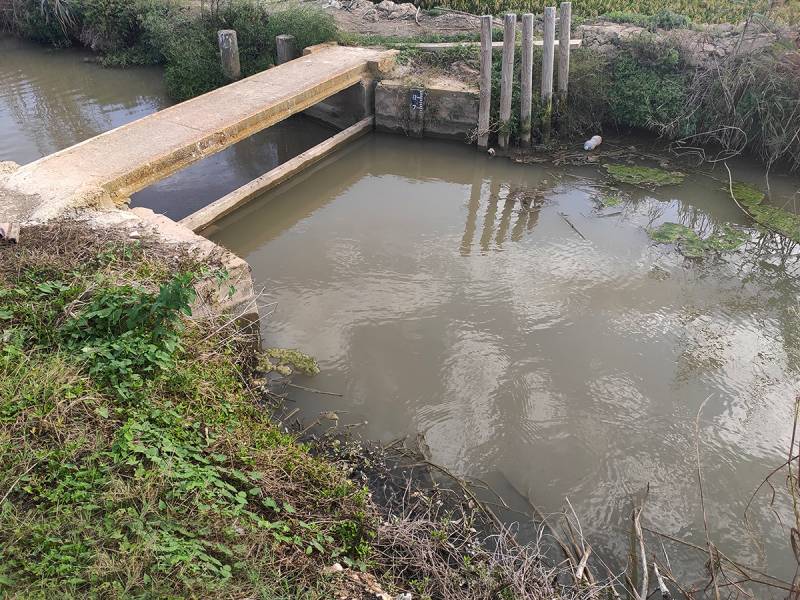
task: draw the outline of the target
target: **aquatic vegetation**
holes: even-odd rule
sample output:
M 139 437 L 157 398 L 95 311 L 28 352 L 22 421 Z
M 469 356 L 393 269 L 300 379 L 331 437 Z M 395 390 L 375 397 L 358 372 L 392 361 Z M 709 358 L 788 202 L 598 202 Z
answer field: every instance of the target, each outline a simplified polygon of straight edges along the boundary
M 741 182 L 734 182 L 731 187 L 734 197 L 738 203 L 744 206 L 754 206 L 760 204 L 765 198 L 765 194 L 753 186 L 749 184 Z
M 763 200 L 766 198 L 765 194 L 756 188 L 746 183 L 737 182 L 732 185 L 733 196 L 739 205 L 761 226 L 786 237 L 800 244 L 800 216 L 780 208 L 763 204 Z
M 603 166 L 611 177 L 619 182 L 635 185 L 642 185 L 659 187 L 662 186 L 679 184 L 683 182 L 685 175 L 680 172 L 670 172 L 662 169 L 646 167 L 615 164 L 605 164 Z
M 319 373 L 319 368 L 315 359 L 309 355 L 294 349 L 270 348 L 265 351 L 259 360 L 259 369 L 265 373 L 276 372 L 284 376 L 288 376 L 295 372 L 313 376 Z
M 733 227 L 729 224 L 725 224 L 717 231 L 706 239 L 701 238 L 693 229 L 681 224 L 667 222 L 654 229 L 648 230 L 648 234 L 655 242 L 674 244 L 683 255 L 690 258 L 702 258 L 708 251 L 719 252 L 726 252 L 736 250 L 748 239 L 746 233 Z
M 618 206 L 623 203 L 623 199 L 618 195 L 605 195 L 599 200 L 603 207 L 613 207 Z

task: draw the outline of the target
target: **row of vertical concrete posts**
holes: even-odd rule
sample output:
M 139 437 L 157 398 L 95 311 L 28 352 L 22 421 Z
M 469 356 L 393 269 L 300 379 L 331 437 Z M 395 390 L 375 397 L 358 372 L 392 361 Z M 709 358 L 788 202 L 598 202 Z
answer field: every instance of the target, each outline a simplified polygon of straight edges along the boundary
M 241 76 L 241 70 L 239 53 L 237 35 L 235 30 L 220 30 L 218 33 L 218 40 L 223 74 L 228 80 L 233 81 L 238 80 Z M 277 64 L 282 64 L 297 57 L 298 53 L 296 47 L 294 36 L 284 34 L 276 36 L 276 52 Z
M 509 144 L 509 126 L 511 119 L 517 15 L 506 14 L 503 21 L 504 25 L 498 133 L 498 146 L 505 150 Z M 528 146 L 531 140 L 533 95 L 532 90 L 534 14 L 522 14 L 522 31 L 520 88 L 519 143 Z M 540 112 L 541 130 L 544 142 L 549 140 L 552 118 L 555 51 L 556 7 L 546 7 L 544 11 L 543 54 Z M 478 147 L 488 148 L 491 130 L 490 117 L 492 105 L 492 15 L 481 16 L 481 50 L 479 119 L 478 124 Z M 562 105 L 566 103 L 569 81 L 571 19 L 571 2 L 563 2 L 560 7 L 559 25 L 558 98 Z

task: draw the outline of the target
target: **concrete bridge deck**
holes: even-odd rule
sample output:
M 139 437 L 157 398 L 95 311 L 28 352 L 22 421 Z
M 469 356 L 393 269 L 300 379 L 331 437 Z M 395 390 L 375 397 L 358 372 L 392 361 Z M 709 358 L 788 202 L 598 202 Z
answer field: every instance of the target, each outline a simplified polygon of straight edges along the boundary
M 0 191 L 0 213 L 10 213 L 15 221 L 44 220 L 54 217 L 70 207 L 90 206 L 107 206 L 120 203 L 137 191 L 200 159 L 215 153 L 243 139 L 370 77 L 371 72 L 388 69 L 394 62 L 394 52 L 351 47 L 323 46 L 302 57 L 135 121 L 28 164 L 10 173 Z

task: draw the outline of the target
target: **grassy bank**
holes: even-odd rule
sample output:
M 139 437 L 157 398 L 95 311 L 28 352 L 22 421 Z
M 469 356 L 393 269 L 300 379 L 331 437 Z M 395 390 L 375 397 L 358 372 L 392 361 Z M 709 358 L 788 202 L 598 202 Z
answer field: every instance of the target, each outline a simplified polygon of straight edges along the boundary
M 364 489 L 351 483 L 333 464 L 316 458 L 273 425 L 248 381 L 256 360 L 248 340 L 223 323 L 188 319 L 195 294 L 192 282 L 202 273 L 224 280 L 223 273 L 180 256 L 163 255 L 156 245 L 85 234 L 76 226 L 27 228 L 20 246 L 0 248 L 0 519 L 0 588 L 4 597 L 295 597 L 297 590 L 308 590 L 311 597 L 327 597 L 328 582 L 317 567 L 326 560 L 359 560 L 374 516 Z
M 249 0 L 237 0 L 221 3 L 212 3 L 208 9 L 193 10 L 170 0 L 78 0 L 68 3 L 57 0 L 11 0 L 12 10 L 6 13 L 2 27 L 22 37 L 58 47 L 81 44 L 97 52 L 105 66 L 122 67 L 137 65 L 163 64 L 168 93 L 175 100 L 185 100 L 220 86 L 226 83 L 220 66 L 217 31 L 221 29 L 235 29 L 237 34 L 243 76 L 248 76 L 269 67 L 275 60 L 275 36 L 284 33 L 294 35 L 300 47 L 335 39 L 337 32 L 332 18 L 321 11 L 307 6 L 268 12 L 264 4 Z
M 478 599 L 503 598 L 590 598 L 599 590 L 571 588 L 569 569 L 554 569 L 535 546 L 522 546 L 470 497 L 439 488 L 421 493 L 400 471 L 385 467 L 382 450 L 365 454 L 358 445 L 337 443 L 313 448 L 273 424 L 263 381 L 276 364 L 295 361 L 296 353 L 283 351 L 257 356 L 251 339 L 226 320 L 191 316 L 198 276 L 227 285 L 224 271 L 149 239 L 130 240 L 125 232 L 96 232 L 70 222 L 22 228 L 19 245 L 0 245 L 0 595 L 5 598 L 253 598 L 261 599 L 374 597 L 375 591 L 411 592 L 418 598 Z M 297 367 L 316 370 L 306 357 L 299 357 Z M 382 497 L 382 509 L 372 502 L 372 493 Z

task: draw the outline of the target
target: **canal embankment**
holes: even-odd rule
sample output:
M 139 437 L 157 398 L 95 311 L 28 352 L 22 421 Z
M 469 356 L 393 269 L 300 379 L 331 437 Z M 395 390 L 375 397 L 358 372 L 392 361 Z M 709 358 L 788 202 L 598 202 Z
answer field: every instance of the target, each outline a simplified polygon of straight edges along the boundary
M 534 545 L 520 547 L 457 475 L 444 478 L 461 492 L 457 502 L 406 484 L 414 477 L 400 477 L 392 505 L 368 497 L 386 489 L 386 473 L 363 478 L 371 458 L 329 449 L 322 460 L 282 429 L 292 421 L 271 421 L 263 408 L 280 399 L 265 381 L 272 373 L 315 371 L 304 358 L 279 351 L 259 356 L 233 321 L 259 302 L 248 263 L 146 210 L 82 212 L 82 221 L 23 227 L 18 245 L 2 247 L 2 374 L 6 439 L 25 443 L 6 447 L 3 501 L 9 524 L 2 584 L 20 595 L 152 594 L 205 597 L 388 594 L 392 597 L 596 597 L 614 575 L 603 571 L 580 536 L 557 544 L 568 562 L 562 571 Z M 219 233 L 244 248 L 274 234 L 263 245 L 277 272 L 303 273 L 290 259 L 328 248 L 308 262 L 313 289 L 264 277 L 286 294 L 284 306 L 307 308 L 319 297 L 339 299 L 359 324 L 341 324 L 341 310 L 322 310 L 327 327 L 309 326 L 311 340 L 327 329 L 348 340 L 356 330 L 387 330 L 387 340 L 412 340 L 382 364 L 380 339 L 363 345 L 385 387 L 369 387 L 369 374 L 356 381 L 382 398 L 425 382 L 416 399 L 441 385 L 441 402 L 408 409 L 409 418 L 431 426 L 419 444 L 455 461 L 452 440 L 466 443 L 474 464 L 502 453 L 508 487 L 529 500 L 541 481 L 558 482 L 566 471 L 585 470 L 593 523 L 620 523 L 631 493 L 630 480 L 614 476 L 631 456 L 613 440 L 638 440 L 637 458 L 660 477 L 650 502 L 674 526 L 695 484 L 685 477 L 671 489 L 691 438 L 682 426 L 694 418 L 672 392 L 688 379 L 692 398 L 710 382 L 723 401 L 711 405 L 715 419 L 749 410 L 742 391 L 756 388 L 770 399 L 768 424 L 789 422 L 780 384 L 770 387 L 758 375 L 792 373 L 794 314 L 786 298 L 759 306 L 759 293 L 792 294 L 791 275 L 780 270 L 793 253 L 772 236 L 743 222 L 717 178 L 692 182 L 692 200 L 677 199 L 635 170 L 605 169 L 621 179 L 595 181 L 596 174 L 504 171 L 484 178 L 486 167 L 487 156 L 475 154 L 453 168 L 449 154 L 418 149 L 417 162 L 396 172 L 391 164 L 364 174 L 368 158 L 362 154 L 353 173 L 327 173 L 328 186 L 300 189 L 288 213 L 290 236 L 279 236 L 280 219 L 231 219 Z M 644 28 L 575 59 L 584 78 L 554 125 L 565 140 L 597 128 L 637 126 L 654 131 L 670 117 L 662 92 L 683 108 L 702 64 L 687 70 L 688 58 Z M 394 129 L 421 135 L 465 135 L 475 90 L 455 89 L 469 106 L 452 111 L 436 68 L 468 87 L 474 51 L 460 47 L 443 54 L 401 48 L 405 75 L 376 84 L 387 93 Z M 751 421 L 731 419 L 714 435 L 714 473 L 732 471 L 731 454 L 747 458 L 750 476 L 774 457 L 776 440 L 756 429 L 752 443 L 731 444 L 726 435 L 749 437 Z M 662 363 L 630 373 L 624 353 L 604 352 L 603 340 L 632 345 L 630 324 Z M 306 203 L 343 207 L 338 195 L 350 202 L 351 218 L 333 224 L 361 228 L 329 240 Z M 689 261 L 701 259 L 687 229 L 705 224 L 703 252 L 714 258 L 697 267 L 666 251 L 655 260 L 649 234 L 665 234 Z M 532 363 L 529 341 L 544 330 L 568 369 Z M 545 456 L 540 429 L 557 444 L 554 470 L 534 478 L 518 456 Z M 737 290 L 737 265 L 724 257 L 744 244 L 756 259 L 752 288 Z M 389 226 L 369 219 L 391 210 L 370 211 L 364 200 L 379 197 L 404 208 Z M 766 70 L 793 59 L 772 42 L 753 49 Z M 353 405 L 321 412 L 320 420 L 337 424 L 365 400 L 356 385 Z M 777 114 L 787 97 L 775 79 L 773 108 L 757 107 L 740 118 Z M 765 161 L 792 160 L 792 140 L 766 147 Z M 459 352 L 417 360 L 419 346 L 435 348 L 448 338 Z M 379 261 L 342 285 L 336 279 L 367 256 Z M 726 375 L 721 366 L 746 356 L 759 368 Z M 526 448 L 489 446 L 487 427 L 501 440 L 523 439 Z M 419 90 L 428 116 L 404 119 Z M 418 382 L 394 383 L 405 356 Z M 441 469 L 437 461 L 415 455 L 408 469 Z M 737 196 L 730 181 L 733 198 L 756 211 L 764 196 Z M 418 234 L 411 253 L 388 233 Z M 688 223 L 670 239 L 661 215 Z M 718 563 L 755 578 L 754 571 L 719 554 Z M 699 285 L 712 280 L 686 307 L 686 281 Z M 749 137 L 745 146 L 729 143 L 728 156 L 761 147 Z M 612 299 L 621 284 L 631 304 L 614 310 Z M 359 197 L 380 176 L 396 185 Z M 446 220 L 461 210 L 467 187 L 470 201 L 462 224 Z M 349 352 L 331 353 L 327 363 L 335 373 Z M 576 431 L 564 430 L 563 411 L 577 416 Z M 293 220 L 322 231 L 302 238 Z M 575 368 L 588 375 L 586 389 L 571 380 Z M 616 149 L 604 155 L 625 162 L 637 159 Z M 677 359 L 662 338 L 682 340 Z M 530 377 L 515 378 L 515 364 L 531 366 Z M 618 537 L 608 542 L 608 555 L 621 555 Z M 604 229 L 622 211 L 632 221 Z M 606 469 L 612 475 L 596 483 L 587 475 Z M 654 450 L 652 427 L 668 442 Z M 740 550 L 738 537 L 725 527 L 726 540 Z M 423 231 L 413 214 L 439 227 Z M 456 247 L 465 272 L 451 266 Z M 436 313 L 436 303 L 456 307 L 452 313 Z M 545 231 L 545 245 L 525 247 Z M 582 339 L 573 323 L 596 335 Z M 312 269 L 323 263 L 331 282 Z M 711 484 L 729 492 L 724 476 Z M 766 326 L 777 345 L 758 334 Z M 573 176 L 582 183 L 574 188 L 562 182 Z M 793 583 L 770 579 L 777 590 Z M 598 168 L 581 154 L 581 167 Z M 491 331 L 489 321 L 512 326 Z M 662 367 L 675 357 L 676 373 Z M 716 200 L 700 210 L 703 195 Z M 558 408 L 571 396 L 581 401 Z

